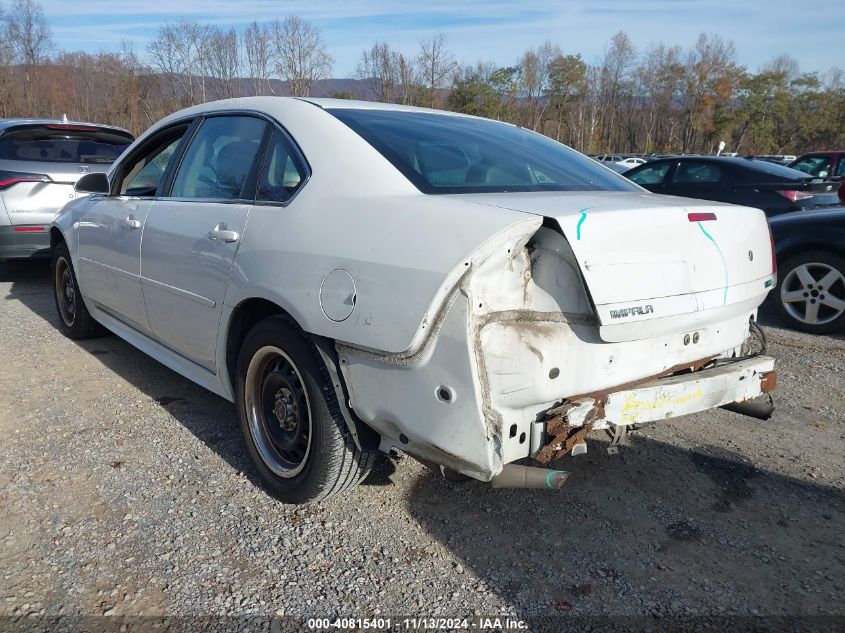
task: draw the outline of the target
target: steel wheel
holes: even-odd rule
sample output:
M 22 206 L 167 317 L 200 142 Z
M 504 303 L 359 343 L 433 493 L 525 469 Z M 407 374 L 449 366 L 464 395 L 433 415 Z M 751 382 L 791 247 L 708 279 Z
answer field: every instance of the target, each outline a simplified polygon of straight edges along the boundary
M 845 275 L 839 270 L 826 263 L 818 262 L 808 262 L 797 266 L 787 273 L 780 288 L 780 299 L 786 313 L 794 319 L 808 325 L 824 325 L 832 322 L 845 313 Z
M 69 265 L 65 257 L 61 256 L 57 258 L 55 265 L 55 289 L 57 304 L 62 319 L 66 326 L 72 327 L 75 320 L 77 299 L 75 289 L 72 273 Z
M 293 477 L 302 471 L 310 454 L 312 435 L 312 415 L 308 394 L 299 370 L 289 356 L 280 348 L 273 346 L 264 346 L 253 355 L 247 370 L 244 387 L 244 401 L 249 430 L 262 460 L 273 473 L 280 477 L 287 478 Z

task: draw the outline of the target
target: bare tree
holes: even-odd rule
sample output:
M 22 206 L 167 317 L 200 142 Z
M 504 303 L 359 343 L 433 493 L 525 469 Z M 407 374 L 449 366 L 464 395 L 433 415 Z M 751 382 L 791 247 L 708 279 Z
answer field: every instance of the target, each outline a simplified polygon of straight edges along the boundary
M 327 51 L 319 31 L 314 25 L 296 16 L 288 16 L 282 21 L 277 20 L 272 23 L 271 28 L 273 53 L 276 72 L 287 83 L 290 94 L 294 96 L 307 96 L 315 82 L 328 76 L 331 71 L 333 59 Z
M 367 87 L 368 96 L 380 102 L 392 102 L 398 100 L 401 82 L 400 73 L 399 54 L 391 49 L 387 43 L 377 42 L 368 50 L 364 50 L 355 73 L 356 77 L 364 82 Z
M 544 97 L 549 85 L 549 70 L 551 61 L 562 55 L 560 48 L 550 42 L 546 42 L 536 50 L 529 50 L 524 53 L 520 61 L 519 86 L 526 105 L 526 115 L 525 125 L 536 131 L 540 128 L 549 100 Z
M 15 0 L 8 11 L 3 15 L 4 27 L 3 37 L 6 41 L 12 60 L 23 67 L 25 75 L 25 82 L 23 87 L 26 105 L 29 112 L 35 113 L 38 102 L 37 94 L 38 82 L 33 82 L 33 73 L 36 66 L 45 62 L 53 47 L 52 35 L 41 6 L 33 0 Z
M 275 94 L 270 80 L 273 56 L 272 51 L 270 30 L 267 24 L 263 24 L 253 21 L 243 33 L 243 46 L 246 58 L 247 70 L 253 86 L 253 94 L 257 95 L 266 94 Z
M 240 59 L 240 41 L 236 32 L 233 28 L 225 32 L 215 27 L 210 33 L 207 44 L 209 67 L 209 74 L 217 82 L 216 91 L 221 98 L 231 98 L 240 95 L 239 78 L 241 68 Z
M 420 51 L 417 62 L 419 66 L 421 78 L 429 93 L 429 107 L 435 108 L 438 103 L 437 90 L 444 87 L 457 66 L 453 56 L 446 46 L 446 36 L 442 33 L 436 33 L 428 40 L 420 42 Z

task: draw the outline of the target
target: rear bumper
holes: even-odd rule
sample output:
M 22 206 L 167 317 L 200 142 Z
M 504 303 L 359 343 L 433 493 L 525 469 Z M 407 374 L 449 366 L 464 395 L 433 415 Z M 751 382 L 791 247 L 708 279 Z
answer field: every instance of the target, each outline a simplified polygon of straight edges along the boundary
M 588 426 L 592 430 L 650 422 L 701 412 L 735 402 L 742 402 L 756 398 L 773 390 L 777 384 L 773 357 L 758 356 L 750 359 L 729 362 L 712 368 L 685 374 L 655 379 L 627 388 L 573 399 L 549 413 L 546 431 L 549 442 L 536 457 L 541 461 L 547 462 L 562 456 L 566 451 L 566 440 L 573 432 Z
M 9 259 L 17 259 L 39 257 L 48 257 L 50 252 L 50 235 L 48 226 L 33 225 L 25 226 L 0 226 L 0 260 Z

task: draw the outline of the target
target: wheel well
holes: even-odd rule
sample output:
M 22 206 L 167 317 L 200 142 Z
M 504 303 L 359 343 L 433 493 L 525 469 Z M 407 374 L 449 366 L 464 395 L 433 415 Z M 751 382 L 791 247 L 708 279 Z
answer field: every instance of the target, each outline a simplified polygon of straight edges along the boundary
M 233 386 L 235 385 L 238 355 L 243 341 L 247 334 L 257 323 L 266 318 L 278 315 L 287 316 L 295 326 L 299 327 L 286 311 L 276 304 L 268 300 L 259 298 L 251 298 L 243 302 L 236 307 L 231 317 L 226 342 L 226 362 L 228 375 Z
M 845 249 L 839 248 L 832 242 L 822 242 L 818 243 L 812 242 L 810 243 L 798 243 L 789 246 L 777 254 L 777 258 L 779 265 L 788 259 L 803 252 L 814 250 L 823 251 L 845 258 Z
M 50 230 L 50 245 L 51 251 L 61 242 L 65 242 L 64 237 L 59 229 L 53 226 Z

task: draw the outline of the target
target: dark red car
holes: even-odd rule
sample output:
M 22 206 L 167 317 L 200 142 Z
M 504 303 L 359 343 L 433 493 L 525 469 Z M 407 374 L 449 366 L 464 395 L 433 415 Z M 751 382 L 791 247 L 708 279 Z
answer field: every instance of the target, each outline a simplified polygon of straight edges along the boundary
M 787 165 L 787 166 L 798 170 L 819 178 L 840 178 L 845 177 L 845 150 L 836 150 L 834 151 L 824 151 L 808 153 L 801 156 Z M 841 201 L 845 204 L 845 191 L 841 186 L 838 193 Z

